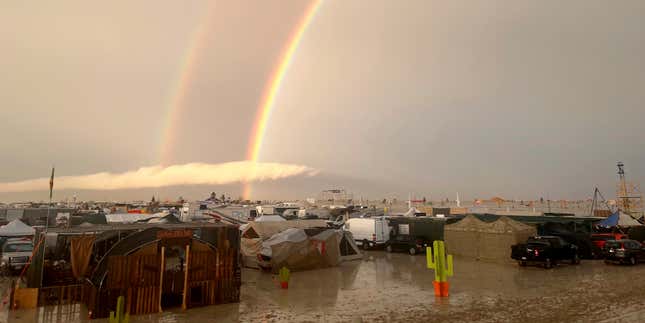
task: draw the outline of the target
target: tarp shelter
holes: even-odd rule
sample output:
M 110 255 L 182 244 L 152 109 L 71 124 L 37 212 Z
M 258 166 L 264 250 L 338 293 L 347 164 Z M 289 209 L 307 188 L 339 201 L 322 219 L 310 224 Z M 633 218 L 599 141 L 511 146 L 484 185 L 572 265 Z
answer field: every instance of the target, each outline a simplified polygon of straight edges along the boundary
M 16 219 L 1 227 L 0 228 L 0 237 L 10 237 L 29 236 L 33 236 L 35 233 L 35 229 L 27 225 L 18 219 Z
M 263 267 L 269 267 L 276 273 L 280 268 L 286 267 L 293 271 L 306 270 L 336 266 L 341 262 L 347 260 L 360 259 L 362 256 L 351 235 L 346 236 L 344 230 L 326 229 L 302 229 L 290 228 L 275 235 L 262 243 L 261 253 L 264 259 L 270 259 L 270 264 L 263 263 Z
M 612 227 L 619 226 L 623 227 L 636 226 L 643 225 L 635 219 L 629 215 L 623 212 L 618 211 L 598 223 L 598 226 L 605 227 Z
M 302 239 L 302 235 L 295 234 L 284 236 L 280 238 L 273 236 L 290 229 L 301 229 L 322 228 L 316 235 L 326 233 L 327 223 L 325 220 L 296 220 L 292 221 L 262 222 L 251 222 L 242 230 L 241 245 L 241 251 L 243 258 L 243 264 L 247 267 L 258 268 L 258 255 L 260 255 L 265 241 L 273 240 L 275 245 L 281 242 L 277 239 L 294 240 L 298 236 Z M 362 257 L 350 234 L 342 232 L 335 236 L 336 242 L 328 242 L 337 245 L 333 248 L 340 251 L 340 260 L 348 260 Z M 308 235 L 307 240 L 303 243 L 316 244 L 316 242 L 310 242 L 318 238 Z M 289 250 L 297 250 L 297 248 L 292 248 Z M 333 229 L 328 231 L 334 232 Z M 321 235 L 320 239 L 324 240 Z
M 497 220 L 493 222 L 483 222 L 473 215 L 469 215 L 457 223 L 446 225 L 444 229 L 444 233 L 447 252 L 452 255 L 484 260 L 501 262 L 510 260 L 510 253 L 512 245 L 525 242 L 529 236 L 533 236 L 537 234 L 535 228 L 510 219 L 506 217 L 501 217 Z
M 259 255 L 262 247 L 262 242 L 272 237 L 276 234 L 291 228 L 302 229 L 320 227 L 327 227 L 326 221 L 322 220 L 295 220 L 291 221 L 273 221 L 261 222 L 253 221 L 244 227 L 241 233 L 241 252 L 244 266 L 254 268 L 258 268 L 258 253 Z

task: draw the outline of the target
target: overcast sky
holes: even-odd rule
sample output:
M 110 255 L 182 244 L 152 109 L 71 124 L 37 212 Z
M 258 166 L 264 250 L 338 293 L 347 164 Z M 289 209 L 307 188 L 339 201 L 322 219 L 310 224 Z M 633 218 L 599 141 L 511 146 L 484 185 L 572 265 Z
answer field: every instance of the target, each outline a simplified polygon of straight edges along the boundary
M 321 171 L 317 176 L 269 181 L 254 185 L 254 198 L 304 198 L 330 186 L 347 187 L 356 194 L 380 199 L 383 195 L 451 197 L 459 190 L 463 199 L 498 195 L 508 198 L 588 198 L 597 184 L 608 196 L 614 196 L 617 160 L 625 162 L 629 176 L 637 182 L 645 178 L 645 104 L 645 41 L 645 1 L 630 1 L 534 1 L 326 0 L 308 29 L 290 67 L 276 102 L 260 158 L 263 162 L 303 165 Z M 262 93 L 288 39 L 309 4 L 300 0 L 260 1 L 114 1 L 98 3 L 84 1 L 0 2 L 0 183 L 47 177 L 53 163 L 61 176 L 130 171 L 160 163 L 159 149 L 168 109 L 192 35 L 204 18 L 209 17 L 178 123 L 171 165 L 195 162 L 215 164 L 245 159 L 249 136 Z M 240 195 L 241 185 L 203 185 L 157 189 L 109 191 L 57 191 L 58 199 L 77 194 L 80 198 L 123 199 L 147 198 L 151 193 L 198 198 L 214 190 Z M 48 198 L 46 191 L 19 193 L 0 193 L 0 200 Z

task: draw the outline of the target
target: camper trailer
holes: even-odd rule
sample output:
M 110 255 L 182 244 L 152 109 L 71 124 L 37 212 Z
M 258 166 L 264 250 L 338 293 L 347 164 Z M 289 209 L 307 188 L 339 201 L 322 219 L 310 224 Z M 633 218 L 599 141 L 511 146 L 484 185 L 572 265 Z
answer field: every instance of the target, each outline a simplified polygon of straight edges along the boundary
M 353 218 L 346 221 L 344 226 L 346 230 L 351 232 L 358 245 L 362 246 L 362 248 L 366 250 L 375 247 L 384 245 L 389 240 L 390 230 L 387 218 L 383 217 L 375 217 L 371 218 Z

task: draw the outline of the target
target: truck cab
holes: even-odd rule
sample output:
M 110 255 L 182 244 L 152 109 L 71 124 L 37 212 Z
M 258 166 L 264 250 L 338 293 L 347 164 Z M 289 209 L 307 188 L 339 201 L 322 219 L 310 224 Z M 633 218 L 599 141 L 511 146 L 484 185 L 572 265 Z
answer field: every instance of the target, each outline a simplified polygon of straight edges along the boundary
M 9 239 L 2 245 L 2 253 L 0 261 L 0 268 L 4 271 L 12 273 L 23 269 L 28 263 L 33 251 L 33 244 L 31 240 L 25 239 L 17 239 Z

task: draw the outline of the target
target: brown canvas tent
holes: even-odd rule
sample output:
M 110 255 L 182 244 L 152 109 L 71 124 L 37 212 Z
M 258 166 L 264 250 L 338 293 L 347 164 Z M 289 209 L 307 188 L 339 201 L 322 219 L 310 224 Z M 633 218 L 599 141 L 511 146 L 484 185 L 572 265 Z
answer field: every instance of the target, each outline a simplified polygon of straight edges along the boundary
M 536 235 L 536 228 L 510 219 L 506 217 L 501 217 L 497 220 L 490 223 L 482 221 L 471 214 L 457 223 L 446 225 L 444 229 L 445 240 L 447 252 L 456 256 L 499 262 L 509 261 L 511 246 L 515 244 L 525 242 L 528 237 Z

